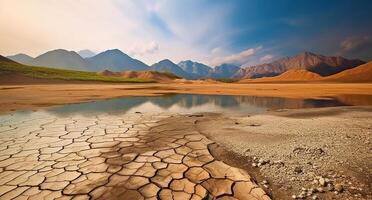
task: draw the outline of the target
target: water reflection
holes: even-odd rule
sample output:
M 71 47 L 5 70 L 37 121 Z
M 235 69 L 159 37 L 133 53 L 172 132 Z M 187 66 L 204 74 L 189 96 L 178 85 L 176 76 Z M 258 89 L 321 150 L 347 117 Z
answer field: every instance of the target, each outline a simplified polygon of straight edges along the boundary
M 299 108 L 324 107 L 337 106 L 344 106 L 348 104 L 333 98 L 317 99 L 295 99 L 275 97 L 236 96 L 224 95 L 206 95 L 184 94 L 174 94 L 176 95 L 171 95 L 152 97 L 128 97 L 104 100 L 86 103 L 70 104 L 51 108 L 47 111 L 57 114 L 84 114 L 99 113 L 122 114 L 128 112 L 167 112 L 180 113 L 203 112 L 236 112 L 253 114 L 262 112 L 268 109 Z

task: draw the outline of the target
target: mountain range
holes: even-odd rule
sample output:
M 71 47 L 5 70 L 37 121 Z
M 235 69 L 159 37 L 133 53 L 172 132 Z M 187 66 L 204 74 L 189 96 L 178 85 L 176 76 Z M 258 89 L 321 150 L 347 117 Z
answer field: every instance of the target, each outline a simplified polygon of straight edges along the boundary
M 253 78 L 267 77 L 276 76 L 281 74 L 289 70 L 294 69 L 301 69 L 316 73 L 322 76 L 328 76 L 342 71 L 348 69 L 358 66 L 365 63 L 365 62 L 357 59 L 351 60 L 338 56 L 339 57 L 331 56 L 325 56 L 309 52 L 305 52 L 300 54 L 293 57 L 285 57 L 277 60 L 270 63 L 263 64 L 241 68 L 233 77 L 240 79 Z
M 147 65 L 141 61 L 133 58 L 118 49 L 107 50 L 96 55 L 92 52 L 88 50 L 83 50 L 78 52 L 56 49 L 45 53 L 34 58 L 25 54 L 19 54 L 12 56 L 8 56 L 8 58 L 17 62 L 28 65 L 39 66 L 44 66 L 68 69 L 82 70 L 87 71 L 102 71 L 107 70 L 120 72 L 125 71 L 148 71 L 169 72 L 181 77 L 188 79 L 205 79 L 209 78 L 216 79 L 224 79 L 228 78 L 237 79 L 248 79 L 264 77 L 271 77 L 276 76 L 291 70 L 303 70 L 317 74 L 321 76 L 328 76 L 366 63 L 356 59 L 351 60 L 341 57 L 327 56 L 306 52 L 300 54 L 292 57 L 285 57 L 272 62 L 253 66 L 241 67 L 230 64 L 223 64 L 213 67 L 200 63 L 189 60 L 183 61 L 177 64 L 168 59 L 163 60 L 150 66 Z

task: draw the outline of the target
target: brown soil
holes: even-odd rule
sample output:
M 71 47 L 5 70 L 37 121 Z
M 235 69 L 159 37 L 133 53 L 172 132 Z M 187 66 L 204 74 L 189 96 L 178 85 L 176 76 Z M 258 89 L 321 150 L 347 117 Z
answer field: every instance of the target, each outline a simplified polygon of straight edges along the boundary
M 117 72 L 113 72 L 108 70 L 104 70 L 104 71 L 98 73 L 98 74 L 106 76 L 113 76 L 127 78 L 135 78 L 146 79 L 155 80 L 159 82 L 169 82 L 173 80 L 173 79 L 163 73 L 154 71 L 129 71 Z

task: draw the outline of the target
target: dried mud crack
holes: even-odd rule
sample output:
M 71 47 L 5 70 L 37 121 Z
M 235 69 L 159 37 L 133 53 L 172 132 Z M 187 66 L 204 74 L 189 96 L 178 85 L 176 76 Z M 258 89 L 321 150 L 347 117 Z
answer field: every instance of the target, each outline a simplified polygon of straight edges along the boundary
M 246 172 L 238 168 L 232 167 L 213 157 L 207 146 L 215 143 L 199 133 L 193 126 L 195 119 L 191 118 L 184 118 L 180 121 L 178 116 L 165 116 L 141 114 L 127 114 L 118 116 L 103 115 L 91 117 L 32 117 L 20 119 L 12 118 L 0 118 L 0 199 L 132 199 L 270 199 L 268 195 L 256 184 Z

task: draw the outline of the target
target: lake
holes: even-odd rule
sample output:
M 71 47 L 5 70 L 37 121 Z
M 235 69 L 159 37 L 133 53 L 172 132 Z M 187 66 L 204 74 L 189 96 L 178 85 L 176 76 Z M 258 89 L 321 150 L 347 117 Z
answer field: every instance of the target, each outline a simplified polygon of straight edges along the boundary
M 150 97 L 129 97 L 117 98 L 105 100 L 101 100 L 85 103 L 69 104 L 47 108 L 46 111 L 57 115 L 65 115 L 78 114 L 87 115 L 104 113 L 113 114 L 133 113 L 137 112 L 146 113 L 158 113 L 162 112 L 173 113 L 215 112 L 232 113 L 240 113 L 255 114 L 270 110 L 284 109 L 303 108 L 330 107 L 337 106 L 345 106 L 350 104 L 345 103 L 334 98 L 310 99 L 296 99 L 276 97 L 235 96 L 227 95 L 208 95 L 186 94 L 174 94 L 169 95 Z

